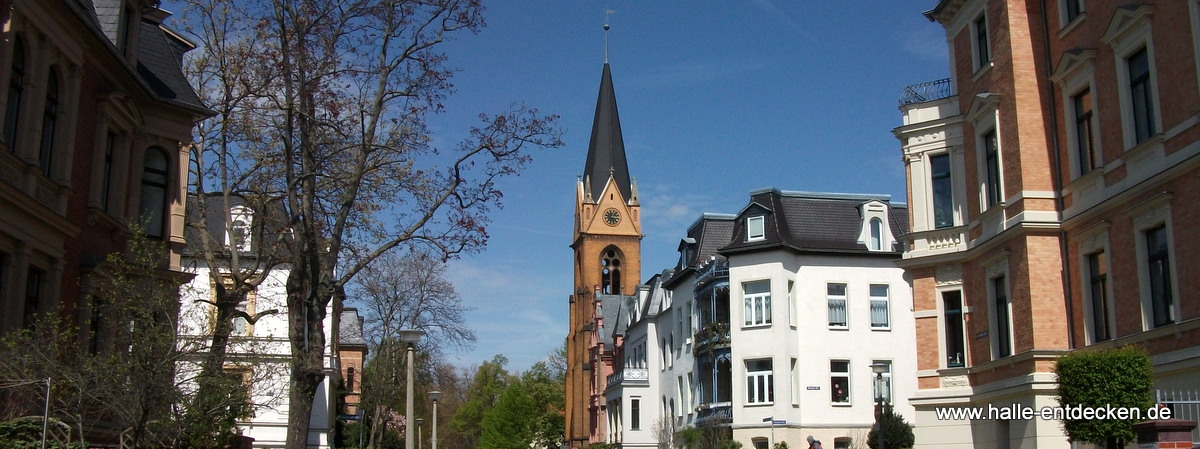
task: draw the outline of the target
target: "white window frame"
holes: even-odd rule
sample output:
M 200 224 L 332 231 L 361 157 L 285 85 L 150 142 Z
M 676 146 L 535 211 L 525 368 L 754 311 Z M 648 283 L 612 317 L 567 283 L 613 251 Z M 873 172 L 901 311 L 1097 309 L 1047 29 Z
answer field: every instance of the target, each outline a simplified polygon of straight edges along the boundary
M 1137 252 L 1138 281 L 1143 317 L 1143 330 L 1149 330 L 1179 322 L 1181 316 L 1177 261 L 1177 254 L 1174 243 L 1171 204 L 1173 193 L 1164 192 L 1127 210 L 1126 214 L 1132 217 L 1135 247 Z M 1168 266 L 1171 284 L 1170 289 L 1172 300 L 1168 310 L 1172 323 L 1168 323 L 1163 326 L 1155 326 L 1153 312 L 1153 301 L 1150 283 L 1149 256 L 1147 237 L 1147 231 L 1160 226 L 1164 227 L 1167 249 Z
M 968 309 L 963 294 L 963 290 L 960 284 L 947 289 L 938 289 L 937 294 L 937 305 L 939 313 L 939 350 L 943 357 L 940 357 L 939 368 L 952 369 L 966 368 L 969 364 L 967 334 L 967 328 L 965 319 Z M 946 294 L 957 293 L 959 302 L 958 326 L 960 330 L 958 335 L 962 348 L 962 360 L 960 366 L 951 366 L 949 362 L 950 349 L 948 343 L 950 335 L 950 330 L 947 325 Z
M 961 221 L 959 210 L 959 203 L 958 194 L 962 189 L 959 185 L 962 176 L 956 168 L 958 166 L 955 155 L 949 151 L 939 151 L 926 154 L 924 160 L 929 186 L 927 195 L 928 207 L 927 218 L 929 222 L 928 229 L 948 229 L 959 225 Z M 950 203 L 949 207 L 950 221 L 949 226 L 937 227 L 937 195 L 932 162 L 934 157 L 946 157 L 949 170 Z
M 747 236 L 747 242 L 760 241 L 765 239 L 765 217 L 761 215 L 746 218 Z
M 1095 318 L 1096 311 L 1093 305 L 1093 296 L 1090 263 L 1091 256 L 1098 253 L 1103 253 L 1107 261 L 1108 272 L 1104 295 L 1107 312 L 1106 318 L 1108 339 L 1103 341 L 1110 341 L 1116 338 L 1115 315 L 1115 299 L 1113 287 L 1112 266 L 1112 254 L 1110 247 L 1107 221 L 1080 233 L 1078 237 L 1078 261 L 1080 269 L 1080 289 L 1083 305 L 1085 325 L 1085 337 L 1088 344 L 1094 344 L 1099 342 L 1096 337 Z
M 1059 18 L 1061 32 L 1066 32 L 1068 27 L 1073 28 L 1076 23 L 1083 21 L 1086 17 L 1087 8 L 1085 0 L 1058 0 Z M 1077 2 L 1079 9 L 1075 18 L 1068 17 L 1067 12 L 1067 5 L 1073 2 Z
M 848 329 L 850 316 L 848 300 L 849 294 L 849 284 L 845 282 L 826 282 L 827 312 L 827 324 L 830 329 Z M 844 323 L 840 324 L 835 324 L 832 314 L 834 309 L 834 302 L 841 301 L 841 308 L 844 315 Z M 834 294 L 829 290 L 836 285 L 840 285 L 843 290 L 843 294 L 839 295 Z
M 758 280 L 745 282 L 742 283 L 743 295 L 743 328 L 760 327 L 768 327 L 772 325 L 771 282 L 769 279 Z M 766 291 L 762 292 L 748 293 L 751 285 L 757 286 L 766 284 Z
M 1014 355 L 1015 351 L 1015 333 L 1012 320 L 1013 316 L 1012 312 L 1011 281 L 1008 270 L 1007 259 L 999 267 L 989 270 L 986 277 L 987 283 L 986 287 L 988 303 L 989 329 L 991 353 L 993 360 Z M 1007 355 L 1000 356 L 1001 350 L 999 338 L 1001 334 L 999 327 L 997 296 L 998 293 L 1003 293 L 1005 299 L 1004 303 L 1005 311 L 1004 321 L 1006 325 Z M 996 280 L 1003 278 L 1004 292 L 996 292 Z
M 1104 162 L 1102 140 L 1100 136 L 1100 129 L 1103 125 L 1103 113 L 1097 106 L 1098 91 L 1095 84 L 1094 61 L 1096 50 L 1070 50 L 1060 60 L 1051 80 L 1059 85 L 1063 107 L 1063 119 L 1067 126 L 1066 139 L 1068 151 L 1068 163 L 1072 180 L 1085 176 L 1078 157 L 1080 153 L 1080 143 L 1075 126 L 1077 112 L 1074 105 L 1074 98 L 1087 89 L 1091 94 L 1092 103 L 1091 120 L 1095 163 L 1096 167 L 1090 172 L 1103 172 Z
M 895 405 L 893 401 L 894 395 L 893 396 L 894 391 L 893 378 L 892 374 L 894 365 L 892 360 L 873 360 L 871 364 L 883 364 L 887 366 L 887 370 L 882 374 L 883 386 L 883 398 L 886 404 Z
M 1121 117 L 1123 140 L 1126 151 L 1156 141 L 1155 137 L 1163 134 L 1161 107 L 1162 103 L 1158 88 L 1155 52 L 1151 31 L 1151 17 L 1153 10 L 1153 5 L 1143 5 L 1133 10 L 1118 8 L 1106 32 L 1099 40 L 1112 47 L 1115 55 L 1117 82 L 1121 108 Z M 1130 83 L 1128 58 L 1144 48 L 1146 52 L 1148 65 L 1153 117 L 1151 125 L 1153 133 L 1141 142 L 1137 141 Z
M 891 290 L 889 284 L 870 284 L 869 288 L 870 302 L 869 300 L 870 322 L 870 328 L 873 330 L 891 330 L 890 307 L 890 294 Z M 883 303 L 884 317 L 886 321 L 883 325 L 878 325 L 875 321 L 874 309 L 877 303 Z M 877 296 L 875 291 L 876 287 L 883 287 L 884 291 L 882 296 Z
M 851 381 L 850 383 L 852 367 L 849 359 L 830 359 L 829 364 L 830 373 L 829 377 L 830 397 L 830 404 L 836 406 L 848 406 L 852 405 L 852 393 L 850 389 Z M 835 401 L 832 395 L 836 394 L 835 385 L 844 384 L 845 401 Z M 834 363 L 845 363 L 845 371 L 835 371 Z
M 994 46 L 991 40 L 991 31 L 988 25 L 988 16 L 985 10 L 971 19 L 968 29 L 970 34 L 971 52 L 973 72 L 977 74 L 984 70 L 992 66 L 994 58 Z M 980 56 L 979 25 L 982 22 L 984 28 L 983 32 L 987 51 L 986 60 Z
M 743 365 L 746 371 L 747 389 L 745 399 L 745 405 L 749 406 L 768 405 L 772 405 L 774 396 L 773 371 L 773 358 L 756 358 L 754 359 L 745 359 Z M 759 362 L 765 362 L 769 364 L 769 368 L 764 370 L 751 371 L 751 363 L 757 363 Z M 758 394 L 760 389 L 764 391 L 766 397 L 762 397 Z

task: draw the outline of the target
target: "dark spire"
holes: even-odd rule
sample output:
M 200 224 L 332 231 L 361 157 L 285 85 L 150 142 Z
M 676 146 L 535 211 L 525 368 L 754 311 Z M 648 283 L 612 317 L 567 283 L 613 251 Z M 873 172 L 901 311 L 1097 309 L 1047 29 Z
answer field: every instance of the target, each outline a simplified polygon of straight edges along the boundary
M 586 186 L 594 200 L 598 201 L 610 175 L 614 178 L 623 198 L 627 201 L 632 200 L 632 191 L 615 96 L 609 65 L 604 63 L 602 77 L 584 173 L 584 180 L 590 184 Z

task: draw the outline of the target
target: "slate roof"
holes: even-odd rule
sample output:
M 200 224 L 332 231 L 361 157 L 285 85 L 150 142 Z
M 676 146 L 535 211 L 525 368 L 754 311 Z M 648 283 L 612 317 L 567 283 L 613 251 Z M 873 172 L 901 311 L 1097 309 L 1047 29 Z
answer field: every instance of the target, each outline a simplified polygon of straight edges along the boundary
M 595 299 L 600 302 L 603 324 L 597 331 L 598 342 L 599 341 L 607 345 L 610 349 L 614 347 L 612 343 L 613 339 L 616 335 L 622 335 L 628 325 L 627 318 L 628 305 L 630 299 L 635 305 L 637 296 L 623 295 L 597 294 Z
M 169 32 L 165 27 L 149 21 L 142 21 L 138 46 L 137 70 L 139 74 L 159 97 L 165 100 L 179 103 L 196 108 L 205 108 L 181 70 L 183 54 L 193 46 L 173 32 Z
M 609 64 L 605 63 L 603 67 L 602 76 L 587 157 L 584 170 L 586 186 L 595 200 L 601 194 L 611 173 L 622 196 L 627 201 L 633 199 L 631 184 L 615 96 Z
M 339 323 L 339 345 L 346 346 L 366 346 L 367 342 L 363 336 L 364 318 L 359 315 L 356 308 L 344 308 L 341 313 Z
M 868 251 L 864 244 L 858 242 L 863 220 L 859 207 L 870 201 L 878 201 L 888 205 L 888 221 L 893 236 L 900 237 L 908 232 L 908 209 L 905 203 L 891 203 L 889 195 L 874 195 L 785 191 L 769 188 L 751 192 L 751 200 L 734 221 L 732 236 L 745 236 L 745 216 L 763 215 L 765 219 L 765 240 L 748 242 L 744 239 L 732 238 L 729 244 L 720 249 L 720 253 L 728 254 L 782 246 L 801 251 L 830 252 L 860 252 L 866 254 L 881 254 Z M 882 254 L 897 255 L 902 251 L 898 241 L 890 251 Z
M 255 234 L 251 240 L 252 250 L 257 253 L 262 242 L 266 240 L 273 240 L 280 235 L 285 215 L 280 207 L 274 207 L 271 214 L 254 213 L 253 230 Z M 187 224 L 185 228 L 185 239 L 186 245 L 181 253 L 185 256 L 197 256 L 203 254 L 204 249 L 201 228 L 195 225 L 199 220 L 200 209 L 197 204 L 197 195 L 189 194 L 186 208 Z M 217 243 L 224 244 L 226 228 L 225 221 L 225 203 L 222 197 L 216 194 L 209 194 L 204 210 L 206 216 L 204 222 L 210 236 Z M 243 205 L 254 209 L 245 198 L 238 196 L 230 196 L 229 207 Z M 282 243 L 279 247 L 280 254 L 287 249 Z M 289 236 L 290 232 L 283 231 L 284 236 Z
M 687 237 L 680 242 L 679 249 L 682 253 L 687 248 L 688 260 L 680 260 L 671 276 L 664 282 L 668 287 L 672 287 L 692 273 L 701 262 L 711 258 L 725 259 L 718 251 L 730 242 L 732 237 L 736 215 L 727 214 L 705 213 L 689 227 Z

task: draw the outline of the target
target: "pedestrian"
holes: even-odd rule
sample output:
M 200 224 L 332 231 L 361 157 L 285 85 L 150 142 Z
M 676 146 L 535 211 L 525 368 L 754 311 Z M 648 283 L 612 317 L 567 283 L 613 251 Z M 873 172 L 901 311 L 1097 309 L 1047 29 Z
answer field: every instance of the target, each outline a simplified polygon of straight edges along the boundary
M 808 449 L 823 449 L 822 443 L 814 438 L 814 437 L 810 435 L 806 438 L 809 444 Z

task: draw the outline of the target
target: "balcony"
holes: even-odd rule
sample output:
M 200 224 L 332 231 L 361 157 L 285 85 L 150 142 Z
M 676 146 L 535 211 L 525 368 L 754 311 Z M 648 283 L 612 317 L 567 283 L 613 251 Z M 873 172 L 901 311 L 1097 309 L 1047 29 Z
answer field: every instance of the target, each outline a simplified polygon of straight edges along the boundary
M 606 381 L 607 388 L 612 388 L 616 386 L 645 386 L 649 385 L 649 373 L 647 369 L 633 369 L 629 368 L 616 372 L 607 376 Z
M 948 78 L 932 81 L 906 86 L 902 95 L 899 99 L 899 105 L 902 106 L 948 98 L 954 95 L 951 80 Z
M 914 232 L 905 237 L 910 242 L 909 247 L 903 257 L 907 259 L 960 252 L 965 251 L 968 247 L 966 232 L 967 226 L 956 227 Z
M 728 262 L 724 260 L 710 260 L 704 265 L 697 268 L 695 288 L 699 289 L 708 283 L 717 279 L 728 278 L 729 274 L 728 267 Z
M 694 335 L 693 355 L 698 355 L 715 349 L 728 348 L 730 344 L 730 325 L 726 323 L 717 322 L 706 325 Z
M 715 403 L 704 404 L 700 406 L 695 423 L 696 427 L 709 427 L 723 425 L 729 425 L 732 421 L 732 407 L 730 402 L 721 402 Z

